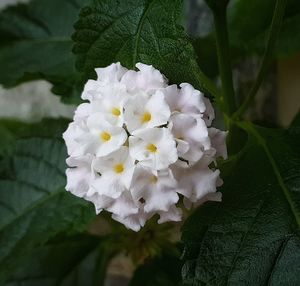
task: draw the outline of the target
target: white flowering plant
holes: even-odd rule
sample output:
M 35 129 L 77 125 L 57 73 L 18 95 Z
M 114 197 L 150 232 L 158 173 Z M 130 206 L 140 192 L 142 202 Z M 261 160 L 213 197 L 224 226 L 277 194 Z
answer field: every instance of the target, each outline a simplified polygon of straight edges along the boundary
M 296 68 L 298 60 L 279 60 L 278 70 L 270 69 L 272 61 L 299 51 L 298 22 L 300 7 L 297 0 L 251 1 L 217 0 L 188 1 L 184 4 L 182 0 L 30 0 L 0 10 L 0 83 L 6 87 L 12 87 L 24 82 L 41 79 L 51 82 L 52 90 L 72 110 L 71 116 L 63 113 L 63 118 L 45 118 L 40 123 L 0 118 L 0 285 L 8 286 L 59 285 L 67 286 L 124 285 L 136 286 L 263 285 L 299 285 L 300 246 L 299 147 L 299 115 L 292 119 L 299 109 L 299 101 L 285 100 L 298 82 Z M 0 94 L 0 114 L 6 114 L 6 97 Z M 284 97 L 280 96 L 288 77 L 291 82 Z M 295 111 L 280 115 L 286 103 Z M 24 105 L 19 98 L 20 110 L 16 116 L 23 114 Z M 44 104 L 46 114 L 55 107 Z M 278 117 L 272 107 L 278 102 Z M 269 128 L 280 123 L 288 127 Z M 293 63 L 293 68 L 287 72 L 288 63 Z M 182 21 L 183 11 L 187 11 L 187 17 Z M 277 85 L 278 97 L 273 96 Z M 58 97 L 51 97 L 58 105 Z M 267 85 L 261 84 L 267 76 Z M 289 115 L 291 122 L 284 122 Z
M 107 67 L 96 69 L 97 80 L 89 80 L 84 87 L 81 99 L 89 101 L 79 105 L 75 112 L 74 119 L 63 136 L 67 146 L 68 154 L 67 184 L 66 189 L 75 195 L 93 203 L 97 214 L 104 210 L 112 212 L 112 218 L 122 223 L 128 228 L 137 231 L 155 214 L 159 214 L 159 223 L 170 221 L 181 221 L 182 211 L 178 204 L 182 194 L 184 206 L 188 207 L 202 203 L 206 200 L 221 200 L 221 193 L 217 192 L 217 186 L 222 184 L 216 167 L 208 168 L 220 156 L 227 158 L 226 141 L 226 133 L 210 126 L 214 116 L 214 111 L 210 102 L 202 93 L 189 84 L 169 85 L 165 76 L 152 66 L 139 63 L 136 66 L 138 71 L 125 69 L 120 63 L 114 63 Z

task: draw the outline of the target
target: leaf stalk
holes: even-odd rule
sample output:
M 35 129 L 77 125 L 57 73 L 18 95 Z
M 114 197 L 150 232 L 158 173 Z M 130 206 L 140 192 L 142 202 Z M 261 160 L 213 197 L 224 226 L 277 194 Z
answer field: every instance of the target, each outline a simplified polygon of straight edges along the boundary
M 228 36 L 227 19 L 227 6 L 228 2 L 224 1 L 226 2 L 222 2 L 222 5 L 217 5 L 212 9 L 214 17 L 215 31 L 219 70 L 222 86 L 222 93 L 221 102 L 223 111 L 228 115 L 230 115 L 236 111 L 236 105 L 234 89 L 233 84 L 232 73 L 231 58 L 230 53 Z
M 278 38 L 284 15 L 287 2 L 287 0 L 277 0 L 276 2 L 272 20 L 265 51 L 264 54 L 260 69 L 256 78 L 255 82 L 249 92 L 244 101 L 238 109 L 233 115 L 233 118 L 237 119 L 243 115 L 253 101 L 267 73 L 269 67 L 272 62 L 274 49 L 275 49 L 276 41 Z

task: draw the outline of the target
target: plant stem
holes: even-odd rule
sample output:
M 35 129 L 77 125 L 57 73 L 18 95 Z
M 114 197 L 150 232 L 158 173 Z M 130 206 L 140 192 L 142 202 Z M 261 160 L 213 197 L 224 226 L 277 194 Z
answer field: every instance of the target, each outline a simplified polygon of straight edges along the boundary
M 233 118 L 237 118 L 242 116 L 254 99 L 256 94 L 259 89 L 262 82 L 265 77 L 269 67 L 272 61 L 274 48 L 275 48 L 276 41 L 278 37 L 283 19 L 284 14 L 286 5 L 288 0 L 277 0 L 274 11 L 270 29 L 267 43 L 265 51 L 260 69 L 255 82 L 246 98 L 238 110 L 234 113 Z
M 221 101 L 224 112 L 229 115 L 236 111 L 236 106 L 234 90 L 233 86 L 232 73 L 231 60 L 230 56 L 228 36 L 227 23 L 227 3 L 222 4 L 224 5 L 220 5 L 215 9 L 213 9 L 214 19 L 216 38 L 216 42 L 218 58 L 219 70 L 220 75 L 222 84 L 222 96 Z

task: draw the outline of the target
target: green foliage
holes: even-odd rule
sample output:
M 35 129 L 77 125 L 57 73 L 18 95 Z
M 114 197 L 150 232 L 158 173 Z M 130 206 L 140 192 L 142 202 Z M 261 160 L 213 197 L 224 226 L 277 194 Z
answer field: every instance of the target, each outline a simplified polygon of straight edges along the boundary
M 249 138 L 247 146 L 242 150 L 222 188 L 223 200 L 221 204 L 215 203 L 206 204 L 195 212 L 187 221 L 183 228 L 183 239 L 185 243 L 185 262 L 183 273 L 185 285 L 297 285 L 299 281 L 300 241 L 299 237 L 300 215 L 300 178 L 299 174 L 300 162 L 299 146 L 300 142 L 300 136 L 299 127 L 293 127 L 288 130 L 276 130 L 262 128 L 246 123 L 240 125 L 248 132 Z
M 110 241 L 110 237 L 105 237 L 101 238 L 86 234 L 84 235 L 77 235 L 65 237 L 58 236 L 54 239 L 49 241 L 48 243 L 33 250 L 24 264 L 17 268 L 13 275 L 5 286 L 15 286 L 19 285 L 28 286 L 37 286 L 41 285 L 46 286 L 88 286 L 103 285 L 106 269 L 114 250 L 111 246 Z M 99 280 L 99 273 L 104 274 Z
M 218 61 L 216 53 L 216 47 L 215 40 L 212 36 L 208 36 L 203 38 L 198 38 L 192 41 L 192 42 L 194 49 L 198 56 L 197 61 L 199 65 L 202 69 L 205 74 L 211 78 L 213 78 L 217 77 L 218 73 Z
M 6 285 L 9 286 L 19 285 L 19 283 L 30 286 L 37 285 L 42 285 L 47 286 L 53 285 L 92 285 L 87 278 L 86 280 L 86 284 L 79 284 L 77 281 L 81 279 L 76 279 L 73 284 L 71 283 L 75 275 L 81 276 L 82 274 L 86 278 L 92 273 L 91 268 L 95 267 L 95 261 L 90 261 L 89 257 L 90 252 L 96 248 L 98 242 L 98 238 L 85 235 L 76 235 L 78 236 L 66 237 L 59 237 L 43 246 L 38 247 L 32 251 L 26 262 L 14 272 L 13 276 Z M 87 265 L 87 261 L 92 262 Z M 80 274 L 84 269 L 84 273 Z
M 86 3 L 86 0 L 34 0 L 27 4 L 20 4 L 9 7 L 0 13 L 0 83 L 7 87 L 12 87 L 22 82 L 34 79 L 45 79 L 54 84 L 53 91 L 56 94 L 62 95 L 63 100 L 70 102 L 78 100 L 80 90 L 76 87 L 77 73 L 74 66 L 74 58 L 71 51 L 72 47 L 71 35 L 73 31 L 73 26 L 82 5 Z
M 48 132 L 48 138 L 34 134 L 47 131 L 47 126 L 41 127 L 36 131 L 36 125 L 19 128 L 24 133 L 31 134 L 32 138 L 23 138 L 16 134 L 11 133 L 9 145 L 13 145 L 6 157 L 3 153 L 0 165 L 6 168 L 0 168 L 0 246 L 0 281 L 4 281 L 7 277 L 22 260 L 27 255 L 37 246 L 46 243 L 49 239 L 62 232 L 67 233 L 73 233 L 84 230 L 86 226 L 94 216 L 93 207 L 84 201 L 76 198 L 64 191 L 65 182 L 65 167 L 66 149 L 61 139 L 51 137 L 50 128 Z M 57 121 L 58 130 L 60 130 L 61 123 Z M 17 126 L 16 122 L 10 125 Z M 14 135 L 15 140 L 11 141 Z
M 258 0 L 248 1 L 230 0 L 228 7 L 228 13 L 229 31 L 231 51 L 231 57 L 234 61 L 238 59 L 242 60 L 247 56 L 255 54 L 262 55 L 264 51 L 269 30 L 276 1 L 272 0 L 266 0 L 262 1 Z M 274 51 L 274 57 L 279 58 L 287 57 L 300 51 L 300 2 L 296 0 L 288 0 L 285 16 L 282 25 Z M 211 62 L 212 65 L 206 74 L 211 75 L 211 69 L 216 70 L 215 63 L 215 54 L 213 53 L 206 53 L 204 58 L 201 57 L 197 60 L 205 73 L 207 69 L 207 62 Z M 212 34 L 204 38 L 200 38 L 196 39 L 196 51 L 200 43 L 206 47 L 211 45 Z M 197 54 L 202 55 L 203 49 Z M 255 14 L 255 20 L 252 19 Z M 214 47 L 212 46 L 212 51 Z
M 229 25 L 231 45 L 234 47 L 239 49 L 245 53 L 263 53 L 266 42 L 266 39 L 276 1 L 272 0 L 266 0 L 262 1 L 258 0 L 248 1 L 231 0 L 229 7 Z M 300 50 L 300 37 L 299 33 L 300 27 L 300 5 L 298 0 L 288 0 L 285 16 L 275 49 L 275 56 L 280 57 L 285 57 L 294 54 Z M 253 18 L 255 14 L 255 19 Z
M 126 1 L 112 0 L 93 0 L 91 5 L 82 10 L 78 21 L 75 25 L 76 31 L 73 37 L 75 41 L 74 52 L 77 56 L 77 66 L 83 75 L 83 82 L 90 78 L 95 78 L 94 68 L 107 66 L 113 62 L 119 61 L 128 68 L 134 68 L 137 62 L 142 62 L 146 64 L 150 64 L 157 68 L 166 75 L 169 80 L 174 83 L 188 82 L 200 89 L 205 90 L 213 94 L 217 93 L 211 82 L 204 76 L 197 65 L 195 52 L 182 27 L 177 24 L 182 14 L 182 0 L 176 0 L 159 1 L 155 0 L 130 0 Z

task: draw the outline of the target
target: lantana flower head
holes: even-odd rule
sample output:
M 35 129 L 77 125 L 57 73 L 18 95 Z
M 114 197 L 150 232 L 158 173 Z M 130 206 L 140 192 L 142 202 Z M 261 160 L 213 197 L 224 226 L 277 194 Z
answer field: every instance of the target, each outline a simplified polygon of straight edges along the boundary
M 155 214 L 159 215 L 158 223 L 170 221 L 180 221 L 182 216 L 181 201 L 186 208 L 201 204 L 207 200 L 220 200 L 221 196 L 216 188 L 223 183 L 219 176 L 220 172 L 216 168 L 216 158 L 220 156 L 226 159 L 227 155 L 225 141 L 227 133 L 210 126 L 214 117 L 214 111 L 210 102 L 203 94 L 188 83 L 183 83 L 179 86 L 169 85 L 167 79 L 156 69 L 149 65 L 137 63 L 137 70 L 127 70 L 119 62 L 104 68 L 96 68 L 97 80 L 89 80 L 86 84 L 81 98 L 86 101 L 78 106 L 75 112 L 73 121 L 63 135 L 68 151 L 67 190 L 75 195 L 93 203 L 97 214 L 104 210 L 112 213 L 112 218 L 122 223 L 128 228 L 137 231 Z

